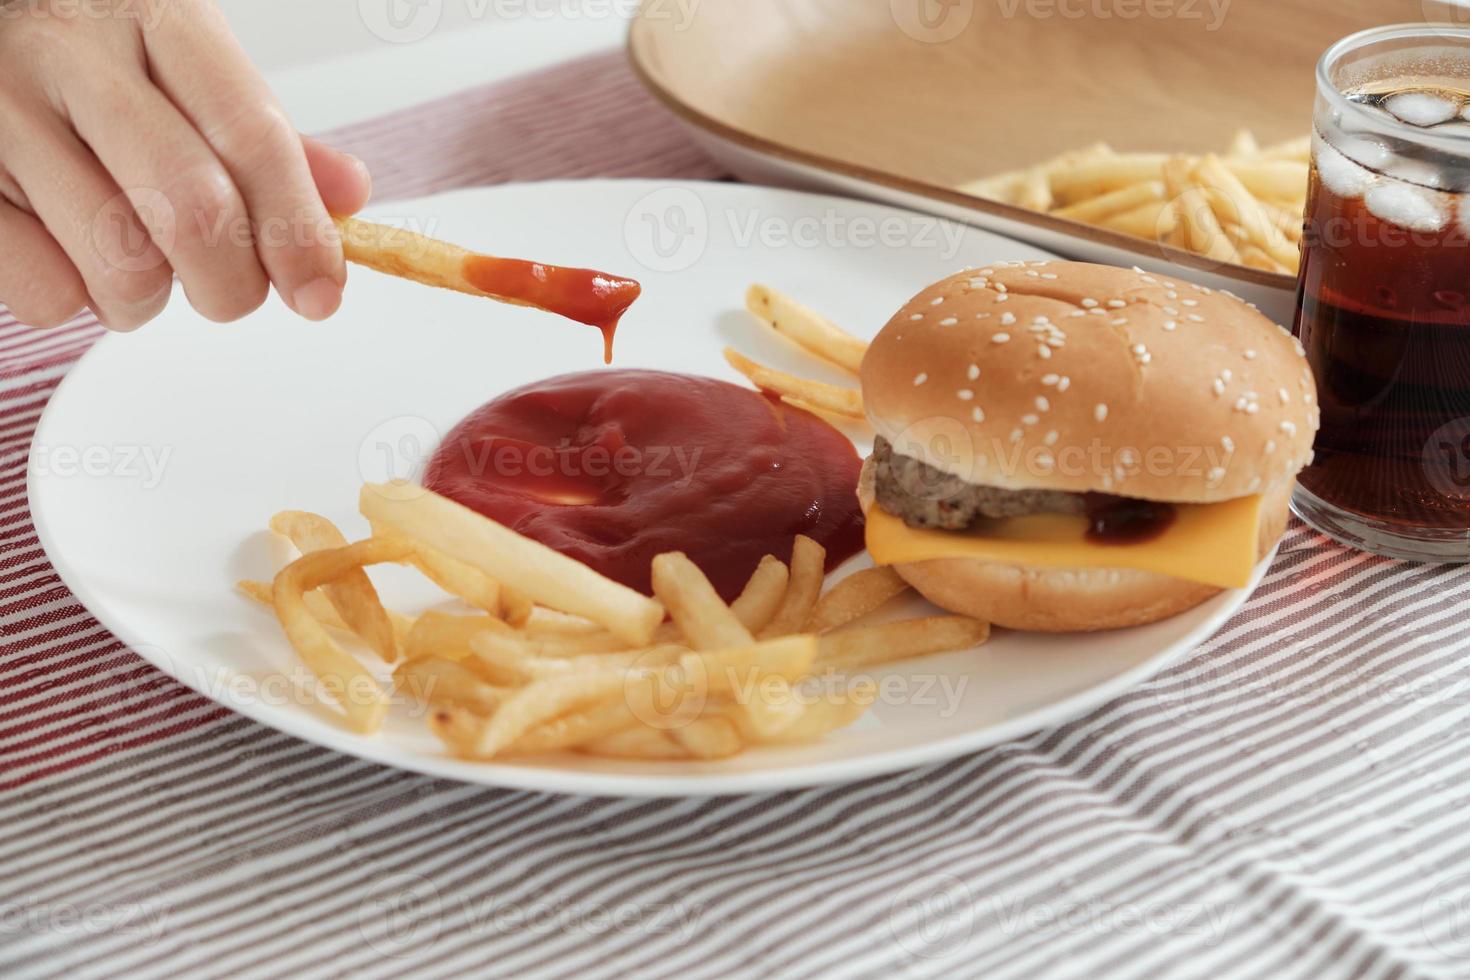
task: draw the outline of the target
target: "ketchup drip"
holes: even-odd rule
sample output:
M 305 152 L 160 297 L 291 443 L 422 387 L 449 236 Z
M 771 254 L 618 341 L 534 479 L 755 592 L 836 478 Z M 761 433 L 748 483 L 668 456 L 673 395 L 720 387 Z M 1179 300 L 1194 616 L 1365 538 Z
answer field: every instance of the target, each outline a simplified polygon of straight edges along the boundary
M 864 520 L 855 494 L 861 462 L 850 440 L 820 418 L 755 391 L 715 380 L 654 371 L 622 370 L 572 374 L 534 383 L 492 400 L 458 425 L 435 452 L 424 479 L 427 487 L 584 563 L 611 578 L 646 593 L 650 591 L 650 563 L 657 554 L 682 550 L 702 569 L 726 601 L 738 595 L 763 555 L 789 560 L 795 535 L 805 534 L 825 546 L 829 569 L 862 550 Z
M 553 266 L 529 261 L 476 255 L 466 259 L 462 268 L 466 280 L 477 289 L 496 297 L 537 308 L 598 328 L 603 333 L 606 363 L 612 362 L 614 336 L 620 319 L 641 293 L 641 285 L 636 281 L 593 270 Z

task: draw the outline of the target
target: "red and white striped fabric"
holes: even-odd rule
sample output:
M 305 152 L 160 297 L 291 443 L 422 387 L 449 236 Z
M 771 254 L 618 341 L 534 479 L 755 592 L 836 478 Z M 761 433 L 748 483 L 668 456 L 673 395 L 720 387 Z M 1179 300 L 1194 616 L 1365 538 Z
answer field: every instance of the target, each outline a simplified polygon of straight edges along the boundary
M 100 332 L 88 319 L 42 334 L 0 316 L 0 829 L 0 976 L 34 976 L 852 976 L 1394 977 L 1470 975 L 1470 617 L 1465 600 L 1470 568 L 1408 566 L 1345 551 L 1296 524 L 1258 595 L 1227 627 L 1178 668 L 1075 723 L 943 765 L 836 788 L 753 797 L 668 802 L 557 797 L 468 787 L 388 770 L 295 741 L 202 700 L 132 655 L 69 596 L 39 549 L 24 488 L 30 435 L 55 384 Z M 720 172 L 641 91 L 616 56 L 597 57 L 326 135 L 370 163 L 383 198 L 499 181 L 588 176 L 721 177 Z

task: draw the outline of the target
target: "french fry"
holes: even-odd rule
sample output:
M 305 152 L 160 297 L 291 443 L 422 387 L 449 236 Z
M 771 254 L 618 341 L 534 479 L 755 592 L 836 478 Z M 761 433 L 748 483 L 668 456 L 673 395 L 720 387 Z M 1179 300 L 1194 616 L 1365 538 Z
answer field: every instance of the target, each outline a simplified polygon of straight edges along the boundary
M 1294 265 L 1298 258 L 1298 250 L 1279 233 L 1275 224 L 1256 198 L 1215 155 L 1206 155 L 1195 168 L 1194 174 L 1200 185 L 1207 191 L 1211 204 L 1222 223 L 1233 223 L 1241 226 L 1246 241 L 1267 253 L 1272 259 L 1283 266 Z
M 763 285 L 752 285 L 748 291 L 746 299 L 747 310 L 771 327 L 774 331 L 823 360 L 854 373 L 858 372 L 868 347 L 867 343 L 847 333 L 835 324 L 782 293 Z
M 487 632 L 503 632 L 509 629 L 502 621 L 486 615 L 463 616 L 439 612 L 427 612 L 418 617 L 404 644 L 405 656 L 411 659 L 435 657 L 460 662 L 470 655 L 472 641 L 481 634 Z
M 355 635 L 319 589 L 306 594 L 305 599 L 308 609 L 316 619 L 326 627 Z M 237 588 L 242 594 L 256 602 L 268 607 L 273 607 L 272 583 L 252 580 L 243 580 L 237 583 Z M 392 610 L 387 610 L 397 643 L 402 646 L 416 622 L 415 618 L 398 613 Z
M 578 751 L 591 755 L 613 758 L 648 760 L 674 760 L 691 758 L 688 750 L 661 731 L 637 728 L 585 742 L 577 747 Z
M 394 672 L 395 686 L 424 704 L 463 707 L 482 714 L 487 714 L 497 709 L 512 692 L 508 689 L 490 685 L 460 662 L 434 657 L 405 660 Z
M 1240 129 L 1234 134 L 1227 152 L 1230 157 L 1237 157 L 1250 158 L 1259 156 L 1261 152 L 1260 146 L 1254 134 L 1249 129 Z
M 350 655 L 341 649 L 312 614 L 305 598 L 306 593 L 328 582 L 338 580 L 348 571 L 368 565 L 403 560 L 411 546 L 395 540 L 374 538 L 345 547 L 313 552 L 303 556 L 278 573 L 272 587 L 274 609 L 290 642 L 310 670 L 332 690 L 350 728 L 361 733 L 372 733 L 380 728 L 388 706 L 387 694 L 373 677 Z
M 1055 173 L 1051 177 L 1051 190 L 1056 199 L 1065 206 L 1140 183 L 1160 179 L 1161 168 L 1167 159 L 1167 155 L 1138 153 L 1096 158 L 1084 162 L 1073 168 Z
M 568 635 L 591 634 L 605 632 L 603 627 L 593 621 L 544 608 L 534 608 L 532 613 L 524 623 L 516 624 L 527 633 L 535 635 Z
M 661 601 L 694 650 L 710 650 L 746 646 L 753 642 L 753 636 L 731 609 L 722 601 L 707 578 L 685 554 L 675 552 L 663 554 L 654 558 L 652 565 L 652 583 L 655 596 Z
M 423 488 L 405 484 L 365 485 L 360 497 L 360 507 L 365 517 L 477 568 L 496 580 L 516 582 L 517 589 L 536 603 L 599 622 L 611 632 L 634 645 L 647 644 L 664 617 L 663 605 L 599 574 L 583 564 L 516 533 L 486 517 Z
M 1261 206 L 1281 234 L 1290 241 L 1300 243 L 1304 227 L 1303 208 L 1269 201 L 1262 201 Z
M 507 623 L 517 627 L 522 627 L 529 623 L 536 610 L 535 604 L 530 597 L 520 590 L 506 586 L 502 586 L 500 591 L 501 601 L 501 615 Z
M 470 758 L 487 759 L 495 757 L 532 729 L 587 704 L 593 704 L 621 695 L 625 681 L 625 671 L 607 670 L 598 672 L 536 680 L 519 689 L 488 718 L 455 708 L 435 710 L 430 719 L 431 728 L 457 753 Z
M 342 622 L 385 662 L 394 662 L 399 655 L 392 624 L 372 582 L 360 567 L 348 571 L 340 579 L 322 584 L 321 592 L 340 615 Z M 271 529 L 291 541 L 302 554 L 345 547 L 348 543 L 341 531 L 328 519 L 320 515 L 301 511 L 284 511 L 273 516 L 270 522 Z
M 636 282 L 603 273 L 537 264 L 535 276 L 523 273 L 532 264 L 487 256 L 407 230 L 351 218 L 335 217 L 335 223 L 341 239 L 345 260 L 386 274 L 505 303 L 539 309 L 601 327 L 616 320 L 638 297 L 642 289 Z M 547 284 L 570 280 L 580 284 L 591 274 L 600 277 L 602 305 L 595 311 L 557 307 L 554 288 L 548 289 Z M 605 331 L 608 342 L 607 357 L 611 360 L 611 336 Z M 495 291 L 483 287 L 493 283 Z
M 856 419 L 865 419 L 865 414 L 861 394 L 858 390 L 802 378 L 754 362 L 730 347 L 724 351 L 727 362 L 759 388 L 798 400 L 826 411 Z
M 807 704 L 801 718 L 784 730 L 769 737 L 763 736 L 746 725 L 738 712 L 722 709 L 719 714 L 734 724 L 741 737 L 751 744 L 789 744 L 813 741 L 833 731 L 850 725 L 859 719 L 877 699 L 877 686 L 870 681 L 857 681 L 840 693 L 827 693 Z
M 575 749 L 587 743 L 598 741 L 638 727 L 640 720 L 627 700 L 615 700 L 594 705 L 554 719 L 529 730 L 514 743 L 510 750 L 515 754 L 538 754 Z
M 1285 141 L 1266 148 L 1260 151 L 1259 155 L 1262 159 L 1278 161 L 1290 161 L 1305 164 L 1310 163 L 1312 139 L 1310 135 Z
M 1099 224 L 1104 227 L 1147 240 L 1164 241 L 1170 237 L 1177 223 L 1176 213 L 1170 206 L 1169 202 L 1160 201 L 1142 206 L 1126 213 L 1112 216 L 1101 220 Z
M 694 720 L 685 725 L 669 730 L 666 735 L 685 748 L 693 758 L 707 760 L 728 758 L 739 754 L 744 749 L 744 743 L 732 722 L 722 717 L 702 717 Z
M 1282 201 L 1301 200 L 1306 194 L 1308 179 L 1308 170 L 1296 161 L 1268 159 L 1255 161 L 1231 160 L 1225 161 L 1225 165 L 1255 197 Z
M 1045 171 L 1037 167 L 1025 176 L 1018 188 L 1014 202 L 1017 206 L 1036 211 L 1045 212 L 1052 208 L 1054 200 L 1049 177 Z
M 1174 201 L 1189 250 L 1197 254 L 1222 263 L 1238 263 L 1239 253 L 1222 226 L 1211 205 L 1209 197 L 1204 190 L 1196 187 L 1181 195 Z
M 964 617 L 935 617 L 863 627 L 854 627 L 826 634 L 819 641 L 819 652 L 813 666 L 818 670 L 852 670 L 940 652 L 966 649 L 986 643 L 990 634 L 990 624 Z
M 1065 151 L 1040 164 L 968 183 L 959 188 L 962 192 L 1012 204 L 1016 203 L 1022 186 L 1037 170 L 1049 178 L 1058 173 L 1092 160 L 1114 156 L 1108 144 L 1099 142 L 1080 150 Z
M 428 578 L 445 591 L 464 600 L 468 604 L 496 616 L 500 615 L 502 606 L 502 587 L 498 581 L 486 575 L 480 570 L 425 546 L 417 546 L 411 563 Z
M 789 570 L 785 564 L 773 556 L 769 555 L 763 557 L 741 593 L 731 604 L 730 609 L 751 634 L 757 634 L 765 628 L 774 617 L 784 599 L 789 579 Z
M 825 549 L 815 541 L 800 534 L 794 541 L 789 583 L 781 605 L 769 623 L 758 634 L 763 639 L 788 635 L 798 632 L 806 622 L 819 598 L 825 574 Z
M 890 567 L 877 567 L 856 572 L 844 579 L 818 600 L 804 627 L 804 632 L 822 634 L 846 625 L 877 609 L 887 602 L 908 590 L 910 586 Z
M 1251 243 L 1246 243 L 1240 248 L 1241 262 L 1248 267 L 1283 274 L 1290 274 L 1294 272 L 1294 268 L 1286 266 L 1274 259 L 1259 247 Z
M 1150 204 L 1164 201 L 1164 185 L 1161 181 L 1153 180 L 1138 183 L 1052 212 L 1055 217 L 1095 224 L 1113 216 L 1125 214 Z

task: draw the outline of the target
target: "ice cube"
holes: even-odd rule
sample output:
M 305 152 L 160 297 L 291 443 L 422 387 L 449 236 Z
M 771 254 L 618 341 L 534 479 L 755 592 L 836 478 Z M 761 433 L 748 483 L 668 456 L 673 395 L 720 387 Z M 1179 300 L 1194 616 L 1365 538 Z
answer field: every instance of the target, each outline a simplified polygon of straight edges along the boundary
M 1405 182 L 1433 189 L 1443 189 L 1445 185 L 1444 175 L 1440 169 L 1424 161 L 1401 158 L 1394 158 L 1381 170 L 1385 174 Z
M 1355 198 L 1363 196 L 1379 179 L 1377 175 L 1344 156 L 1319 137 L 1314 137 L 1314 154 L 1319 177 L 1332 192 L 1343 198 Z
M 1447 121 L 1459 115 L 1461 111 L 1459 104 L 1445 97 L 1423 92 L 1406 92 L 1389 97 L 1384 103 L 1384 107 L 1397 118 L 1408 124 L 1421 127 L 1430 127 Z
M 1382 171 L 1394 158 L 1393 152 L 1382 141 L 1364 136 L 1345 134 L 1334 140 L 1333 144 L 1336 150 L 1353 162 L 1373 170 Z
M 1424 232 L 1437 232 L 1443 230 L 1450 221 L 1454 201 L 1451 197 L 1394 180 L 1385 180 L 1378 183 L 1366 192 L 1365 202 L 1370 211 L 1381 220 L 1413 231 Z

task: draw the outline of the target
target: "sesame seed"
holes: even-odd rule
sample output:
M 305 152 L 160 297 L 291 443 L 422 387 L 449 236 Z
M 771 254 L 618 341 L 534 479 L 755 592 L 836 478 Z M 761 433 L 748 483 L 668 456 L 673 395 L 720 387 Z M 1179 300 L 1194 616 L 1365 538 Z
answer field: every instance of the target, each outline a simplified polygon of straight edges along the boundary
M 1068 316 L 1072 318 L 1081 318 L 1086 316 L 1086 311 L 1080 310 L 1069 312 Z
M 1023 430 L 1017 428 L 1012 431 L 1010 435 L 1010 443 L 1018 443 L 1023 439 L 1024 435 Z
M 1255 360 L 1258 355 L 1254 349 L 1249 349 L 1244 352 L 1244 358 L 1247 360 Z
M 985 419 L 985 414 L 981 408 L 978 406 L 972 409 L 971 416 L 974 422 L 979 423 L 983 422 Z
M 1008 312 L 1001 315 L 1000 322 L 1004 325 L 1012 325 L 1016 323 L 1016 316 Z
M 1221 444 L 1227 453 L 1233 453 L 1235 450 L 1235 444 L 1232 438 L 1227 435 L 1221 438 Z
M 1303 403 L 1310 406 L 1313 402 L 1313 396 L 1311 392 L 1308 392 L 1303 395 Z
M 1109 411 L 1107 404 L 1100 403 L 1095 406 L 1094 413 L 1095 420 L 1100 423 L 1106 421 Z
M 1025 274 L 1031 278 L 1039 278 L 1040 274 L 1034 271 L 1029 271 Z
M 1123 326 L 1128 324 L 1128 319 L 1119 317 L 1111 321 L 1112 325 L 1117 326 Z
M 1051 335 L 1045 339 L 1045 344 L 1050 347 L 1059 348 L 1065 346 L 1066 341 L 1064 335 Z
M 1052 355 L 1050 347 L 1043 345 L 1038 347 L 1038 355 L 1043 359 L 1050 359 Z
M 992 343 L 1001 344 L 1008 342 L 1011 338 L 1009 334 L 1004 332 L 1000 332 L 992 335 Z
M 975 318 L 978 319 L 985 319 L 990 318 L 991 314 L 987 312 L 976 313 Z
M 1046 470 L 1052 469 L 1054 465 L 1054 459 L 1050 453 L 1044 452 L 1039 452 L 1036 456 L 1036 462 L 1039 468 Z
M 1051 446 L 1056 444 L 1059 439 L 1059 432 L 1055 430 L 1050 430 L 1043 439 L 1044 444 Z
M 1107 302 L 1107 307 L 1114 309 L 1121 309 L 1126 308 L 1127 304 L 1125 301 L 1115 299 Z
M 1286 388 L 1278 388 L 1277 394 L 1279 399 L 1282 404 L 1288 404 L 1290 400 L 1290 395 Z
M 1260 489 L 1262 482 L 1261 478 L 1257 476 L 1253 478 L 1247 488 L 1249 493 L 1253 493 Z
M 940 326 L 953 326 L 957 325 L 959 321 L 956 317 L 948 317 L 938 322 Z
M 1059 381 L 1057 386 L 1059 391 L 1064 392 L 1070 387 L 1070 377 L 1064 375 Z
M 1170 284 L 1165 285 L 1169 286 L 1169 290 L 1166 294 L 1166 297 L 1171 300 L 1179 300 L 1179 294 L 1174 290 Z
M 1198 307 L 1199 303 L 1197 300 L 1190 299 L 1186 299 L 1182 301 L 1182 305 L 1189 307 Z
M 968 378 L 973 381 L 979 378 L 981 373 L 979 366 L 975 364 L 971 364 L 967 371 Z
M 1172 331 L 1176 330 L 1178 325 L 1176 321 L 1172 320 L 1169 320 L 1164 322 L 1162 326 L 1165 331 Z
M 1281 431 L 1290 436 L 1296 435 L 1297 427 L 1293 422 L 1284 420 L 1280 424 Z
M 1203 316 L 1196 314 L 1191 314 L 1186 317 L 1186 319 L 1192 322 L 1201 323 L 1205 322 L 1205 318 Z
M 918 373 L 914 379 L 914 386 L 920 386 L 927 382 L 928 378 L 927 373 Z
M 945 301 L 945 297 L 939 296 L 934 298 L 931 302 L 931 306 L 937 306 L 941 305 Z
M 925 316 L 921 313 L 917 313 L 910 316 L 910 321 L 915 322 L 922 321 Z
M 1212 389 L 1217 397 L 1222 396 L 1225 390 L 1225 384 L 1222 379 L 1216 378 L 1212 383 Z
M 1035 400 L 1035 404 L 1039 411 L 1046 412 L 1050 410 L 1050 404 L 1048 399 L 1043 396 L 1037 396 Z
M 1114 481 L 1111 474 L 1105 473 L 1102 477 L 1102 484 L 1105 489 L 1110 489 L 1114 486 Z
M 1246 407 L 1245 410 L 1247 414 L 1253 415 L 1259 413 L 1259 404 L 1255 402 L 1249 402 Z
M 963 401 L 968 401 L 973 400 L 974 396 L 973 390 L 967 389 L 962 389 L 957 392 L 958 398 Z
M 1207 476 L 1208 482 L 1212 484 L 1220 482 L 1225 477 L 1225 470 L 1220 467 L 1215 467 L 1210 470 Z
M 999 303 L 1003 303 L 1009 301 L 1009 296 L 1006 294 L 1002 294 L 997 296 L 995 302 Z
M 1277 443 L 1273 440 L 1268 440 L 1264 447 L 1266 454 L 1271 454 L 1275 452 L 1277 448 Z
M 1040 276 L 1044 280 L 1056 280 L 1059 278 L 1057 274 L 1051 273 L 1045 273 Z
M 1081 304 L 1084 308 L 1091 309 L 1096 307 L 1099 305 L 1097 300 L 1090 298 L 1084 298 L 1081 300 Z
M 1001 283 L 997 283 L 994 288 L 998 293 L 1004 294 L 1008 292 L 1008 288 L 1005 284 Z
M 1029 426 L 1033 426 L 1038 424 L 1040 420 L 1038 415 L 1034 414 L 1029 414 L 1022 416 L 1021 421 L 1023 425 Z
M 1041 380 L 1041 384 L 1048 386 L 1056 385 L 1060 381 L 1060 376 L 1054 373 L 1050 373 L 1043 376 Z
M 1227 383 L 1233 379 L 1233 373 L 1229 368 L 1221 370 L 1220 378 Z
M 1136 355 L 1141 355 L 1147 352 L 1146 345 L 1139 343 L 1132 346 L 1132 352 Z
M 1101 308 L 1095 308 L 1087 311 L 1089 315 L 1105 316 L 1107 315 L 1107 311 Z
M 1166 306 L 1162 308 L 1165 314 L 1171 316 L 1176 316 L 1180 315 L 1180 311 L 1176 307 L 1170 306 Z

